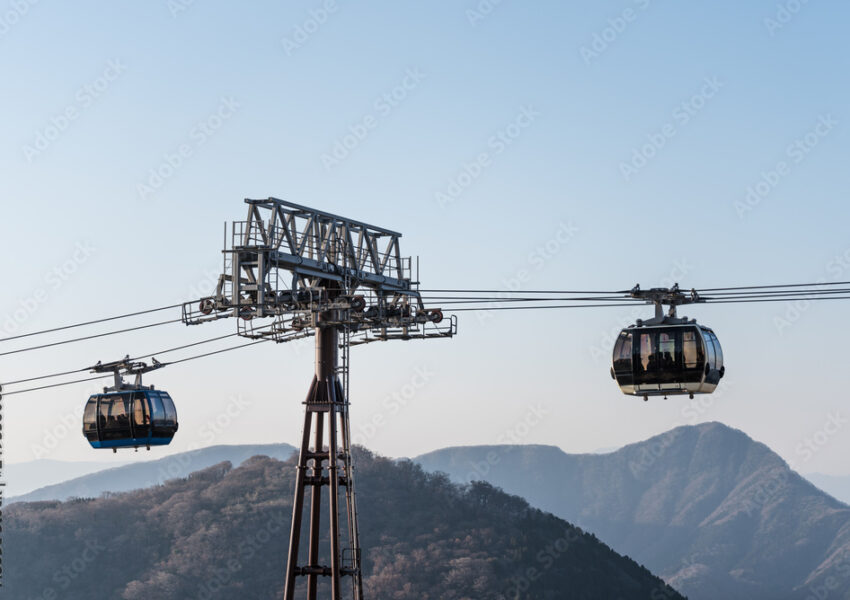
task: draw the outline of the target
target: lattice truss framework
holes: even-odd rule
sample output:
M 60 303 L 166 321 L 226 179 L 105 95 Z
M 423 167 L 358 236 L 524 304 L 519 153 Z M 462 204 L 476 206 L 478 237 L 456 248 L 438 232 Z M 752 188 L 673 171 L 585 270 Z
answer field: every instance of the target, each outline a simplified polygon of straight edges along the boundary
M 229 246 L 226 228 L 223 267 L 214 295 L 183 307 L 183 321 L 190 325 L 228 317 L 239 317 L 238 333 L 245 337 L 283 342 L 313 335 L 321 312 L 333 311 L 339 320 L 333 322 L 323 321 L 322 326 L 346 327 L 350 333 L 352 345 L 391 339 L 449 337 L 456 333 L 456 318 L 444 318 L 441 309 L 425 307 L 416 282 L 412 280 L 412 260 L 400 256 L 400 233 L 275 198 L 247 199 L 248 213 L 246 220 L 232 222 Z M 259 324 L 258 319 L 274 317 L 273 323 Z

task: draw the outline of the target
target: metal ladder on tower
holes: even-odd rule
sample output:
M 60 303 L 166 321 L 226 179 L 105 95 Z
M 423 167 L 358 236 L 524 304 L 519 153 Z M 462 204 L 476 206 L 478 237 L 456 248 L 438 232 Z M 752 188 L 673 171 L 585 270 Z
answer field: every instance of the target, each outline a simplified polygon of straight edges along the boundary
M 361 551 L 359 540 L 359 517 L 357 509 L 353 462 L 351 446 L 350 407 L 349 389 L 350 381 L 350 354 L 351 350 L 350 337 L 350 325 L 344 325 L 340 333 L 340 361 L 337 374 L 342 386 L 342 413 L 343 457 L 344 469 L 347 518 L 349 529 L 349 544 L 347 550 L 348 556 L 343 555 L 343 565 L 352 575 L 352 600 L 359 600 L 363 599 Z M 352 290 L 350 276 L 346 273 L 345 282 L 345 289 Z

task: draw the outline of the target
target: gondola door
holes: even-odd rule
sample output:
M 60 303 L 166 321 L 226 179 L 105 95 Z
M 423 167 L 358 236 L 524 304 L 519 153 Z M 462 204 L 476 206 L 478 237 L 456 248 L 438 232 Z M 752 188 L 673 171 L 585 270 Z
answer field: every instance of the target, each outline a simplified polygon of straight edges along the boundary
M 636 342 L 634 346 L 634 380 L 636 385 L 654 385 L 674 383 L 680 382 L 682 367 L 682 331 L 677 328 L 648 328 L 644 330 L 638 329 L 634 331 Z
M 134 392 L 133 413 L 133 426 L 134 432 L 133 437 L 138 440 L 144 442 L 148 440 L 151 436 L 151 427 L 150 410 L 148 406 L 148 402 L 144 392 Z
M 100 397 L 99 415 L 101 438 L 104 441 L 126 440 L 132 438 L 130 421 L 131 413 L 131 393 L 121 393 L 102 396 Z
M 633 349 L 634 353 L 633 368 L 634 366 L 634 381 L 635 385 L 657 384 L 657 362 L 655 356 L 655 344 L 656 346 L 654 331 L 650 329 L 644 330 L 639 329 L 634 332 L 635 340 Z

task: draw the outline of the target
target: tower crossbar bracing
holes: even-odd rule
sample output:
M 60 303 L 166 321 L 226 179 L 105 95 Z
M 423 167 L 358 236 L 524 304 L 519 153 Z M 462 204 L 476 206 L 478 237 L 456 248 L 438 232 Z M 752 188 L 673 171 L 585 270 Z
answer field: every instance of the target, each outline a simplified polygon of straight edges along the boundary
M 246 199 L 248 217 L 225 228 L 223 268 L 213 295 L 183 307 L 183 320 L 188 326 L 236 316 L 239 334 L 250 339 L 266 339 L 282 343 L 310 336 L 315 337 L 315 371 L 305 402 L 304 422 L 296 474 L 292 521 L 285 579 L 284 600 L 317 600 L 327 588 L 331 600 L 342 600 L 345 588 L 354 600 L 363 600 L 362 564 L 349 413 L 349 379 L 351 346 L 378 341 L 445 338 L 457 332 L 456 317 L 444 318 L 441 309 L 425 307 L 412 273 L 411 260 L 400 255 L 400 233 L 275 198 L 260 200 Z M 328 532 L 324 548 L 322 531 Z

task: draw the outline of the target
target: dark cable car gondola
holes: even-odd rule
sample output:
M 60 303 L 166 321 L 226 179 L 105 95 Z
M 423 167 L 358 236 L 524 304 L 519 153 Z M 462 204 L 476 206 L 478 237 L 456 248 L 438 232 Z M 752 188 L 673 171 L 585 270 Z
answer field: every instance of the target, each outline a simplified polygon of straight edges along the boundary
M 141 380 L 142 373 L 165 366 L 154 359 L 151 366 L 126 359 L 105 365 L 100 363 L 91 369 L 95 372 L 113 372 L 115 376 L 115 386 L 104 389 L 104 393 L 92 395 L 87 402 L 83 415 L 83 434 L 93 448 L 102 449 L 137 448 L 169 444 L 178 429 L 176 409 L 170 395 L 151 386 L 143 386 Z M 123 382 L 122 372 L 126 374 L 136 374 L 134 385 Z
M 637 285 L 631 292 L 632 297 L 647 299 L 655 304 L 656 314 L 653 319 L 641 321 L 621 331 L 614 346 L 611 374 L 624 394 L 644 397 L 646 401 L 650 395 L 674 395 L 687 394 L 692 398 L 695 393 L 713 393 L 725 372 L 722 350 L 714 330 L 686 318 L 676 317 L 676 305 L 702 301 L 694 290 L 687 296 L 681 293 L 677 285 L 670 289 L 653 289 L 642 292 Z M 669 313 L 664 315 L 663 304 L 670 305 Z

